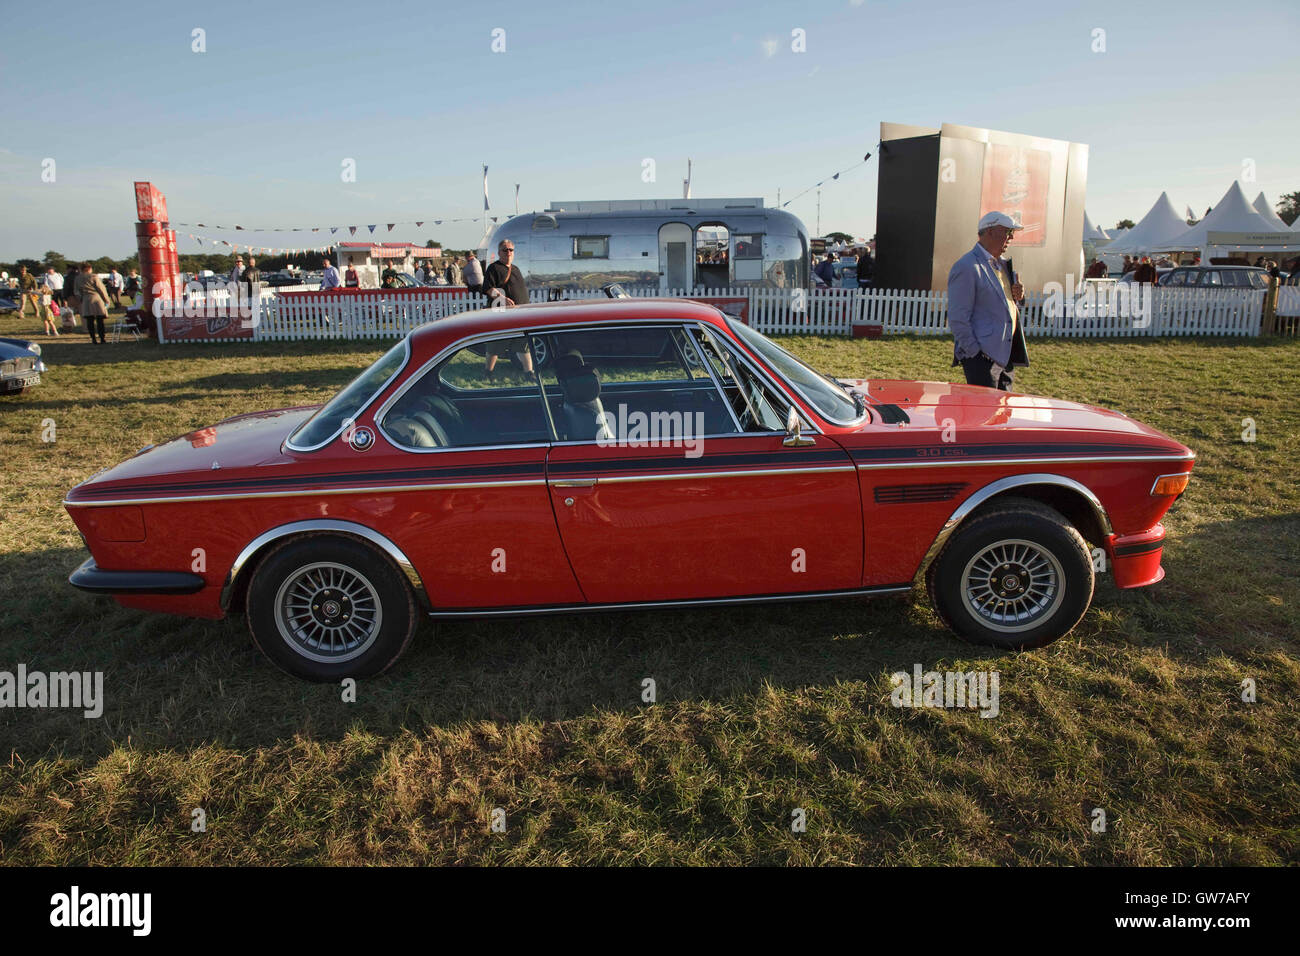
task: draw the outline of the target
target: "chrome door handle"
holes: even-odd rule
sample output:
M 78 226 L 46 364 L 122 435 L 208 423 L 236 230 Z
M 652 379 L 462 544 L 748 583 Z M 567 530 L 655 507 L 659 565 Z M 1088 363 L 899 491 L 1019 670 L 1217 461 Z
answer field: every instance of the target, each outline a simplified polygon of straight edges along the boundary
M 558 488 L 589 488 L 597 485 L 597 479 L 593 478 L 586 478 L 582 479 L 575 479 L 559 480 L 552 482 L 553 487 Z

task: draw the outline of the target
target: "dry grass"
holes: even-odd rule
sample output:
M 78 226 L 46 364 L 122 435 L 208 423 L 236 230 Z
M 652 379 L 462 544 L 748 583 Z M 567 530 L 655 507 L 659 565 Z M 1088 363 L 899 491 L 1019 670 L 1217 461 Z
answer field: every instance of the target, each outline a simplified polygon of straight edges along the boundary
M 45 341 L 50 371 L 40 388 L 0 404 L 5 477 L 0 545 L 1 669 L 104 670 L 108 706 L 98 721 L 65 711 L 0 710 L 0 730 L 11 754 L 0 762 L 0 861 L 35 864 L 456 863 L 1281 864 L 1300 856 L 1300 647 L 1296 641 L 1300 342 L 1034 342 L 1024 390 L 1118 407 L 1187 442 L 1201 454 L 1193 484 L 1167 520 L 1166 581 L 1151 590 L 1120 593 L 1103 577 L 1093 608 L 1073 635 L 1035 653 L 1004 654 L 959 644 L 921 601 L 850 602 L 426 626 L 393 675 L 362 683 L 357 704 L 342 704 L 337 687 L 305 685 L 279 674 L 253 650 L 240 619 L 208 623 L 136 613 L 70 589 L 65 576 L 85 555 L 59 500 L 68 487 L 139 448 L 240 411 L 323 400 L 381 351 L 386 343 L 236 346 L 89 345 L 84 335 Z M 901 338 L 882 342 L 790 338 L 791 349 L 835 374 L 951 379 L 948 341 Z M 890 707 L 888 674 L 920 662 L 928 669 L 1000 670 L 1001 716 Z M 31 333 L 32 320 L 5 318 L 0 334 Z M 657 680 L 659 703 L 641 703 L 641 679 Z M 1091 808 L 1107 810 L 1107 833 L 1090 832 Z M 1260 700 L 1242 704 L 1239 683 L 1254 677 Z M 506 810 L 506 833 L 488 832 L 492 808 Z M 207 833 L 190 832 L 192 808 L 207 810 Z M 792 809 L 807 810 L 807 833 L 791 833 Z M 1254 418 L 1258 441 L 1241 442 L 1242 418 Z M 55 419 L 57 441 L 41 442 L 43 419 Z

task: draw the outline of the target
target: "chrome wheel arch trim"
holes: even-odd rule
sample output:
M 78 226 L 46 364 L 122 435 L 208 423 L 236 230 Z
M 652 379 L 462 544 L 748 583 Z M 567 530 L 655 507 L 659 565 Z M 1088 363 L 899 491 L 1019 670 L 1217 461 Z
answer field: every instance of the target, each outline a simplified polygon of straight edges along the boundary
M 1064 476 L 1046 473 L 1032 473 L 1005 477 L 982 487 L 962 502 L 947 520 L 930 546 L 920 564 L 913 579 L 915 583 L 920 583 L 929 567 L 964 520 L 981 505 L 997 495 L 1016 488 L 1034 485 L 1047 485 L 1065 488 L 1078 494 L 1089 503 L 1104 535 L 1110 536 L 1113 531 L 1108 515 L 1100 501 L 1092 491 L 1080 482 Z
M 220 597 L 220 605 L 223 611 L 227 611 L 237 583 L 250 560 L 267 545 L 283 538 L 310 533 L 335 532 L 361 538 L 380 548 L 397 566 L 414 592 L 418 603 L 426 613 L 432 609 L 421 578 L 410 560 L 390 539 L 368 527 L 354 522 L 332 519 L 310 519 L 282 525 L 264 532 L 247 544 L 237 556 L 224 580 Z

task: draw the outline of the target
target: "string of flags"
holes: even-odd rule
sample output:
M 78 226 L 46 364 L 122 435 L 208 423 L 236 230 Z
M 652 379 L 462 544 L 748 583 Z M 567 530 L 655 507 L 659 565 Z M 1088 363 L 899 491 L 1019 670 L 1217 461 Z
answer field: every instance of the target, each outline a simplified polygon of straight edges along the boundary
M 229 226 L 219 224 L 191 223 L 178 222 L 173 225 L 189 228 L 203 228 L 255 232 L 307 232 L 318 233 L 327 228 L 330 234 L 335 234 L 342 228 L 346 228 L 351 235 L 355 235 L 359 225 L 316 227 L 248 227 L 237 224 Z M 414 225 L 418 228 L 430 222 L 434 225 L 467 222 L 477 222 L 482 220 L 482 216 L 421 220 L 409 220 L 384 223 L 387 231 L 391 232 L 396 225 Z M 373 235 L 380 224 L 369 224 L 364 227 Z M 493 223 L 497 223 L 499 217 L 489 217 Z

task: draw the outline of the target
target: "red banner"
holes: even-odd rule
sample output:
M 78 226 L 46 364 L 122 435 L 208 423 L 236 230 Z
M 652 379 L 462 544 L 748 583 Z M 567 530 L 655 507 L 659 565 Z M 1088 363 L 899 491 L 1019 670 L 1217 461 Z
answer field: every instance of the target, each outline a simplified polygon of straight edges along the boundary
M 980 216 L 992 211 L 1002 211 L 1018 224 L 1018 230 L 1011 242 L 1011 246 L 1041 246 L 1045 244 L 1051 156 L 1047 150 L 1023 148 L 1000 144 L 989 144 L 986 150 L 981 197 Z
M 749 325 L 749 301 L 747 297 L 695 296 L 691 296 L 691 300 L 715 306 L 729 316 L 736 318 L 744 324 Z
M 169 222 L 165 197 L 150 182 L 138 182 L 134 183 L 137 209 L 137 219 L 143 222 Z
M 251 339 L 254 333 L 253 319 L 234 316 L 205 317 L 201 315 L 189 317 L 182 315 L 172 316 L 165 314 L 158 320 L 162 326 L 164 338 L 168 341 L 187 340 L 196 340 Z

